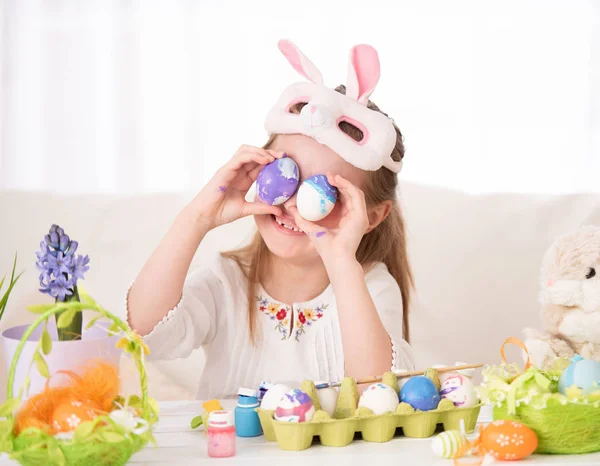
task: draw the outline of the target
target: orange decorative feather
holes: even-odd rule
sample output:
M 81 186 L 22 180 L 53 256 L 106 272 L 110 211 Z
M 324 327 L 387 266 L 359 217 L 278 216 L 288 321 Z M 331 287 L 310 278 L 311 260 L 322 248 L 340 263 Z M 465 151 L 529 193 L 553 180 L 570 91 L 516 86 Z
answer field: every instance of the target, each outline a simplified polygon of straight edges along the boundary
M 70 376 L 70 382 L 66 385 L 55 387 L 46 386 L 43 391 L 27 400 L 16 415 L 14 429 L 16 435 L 28 428 L 33 427 L 43 430 L 53 435 L 58 431 L 67 431 L 63 419 L 71 414 L 81 418 L 75 411 L 82 405 L 94 408 L 92 410 L 86 409 L 87 419 L 80 419 L 81 421 L 91 419 L 96 416 L 110 412 L 114 407 L 114 401 L 119 392 L 119 384 L 118 367 L 100 359 L 91 361 L 81 375 L 66 370 L 60 373 Z M 67 412 L 69 406 L 73 406 L 73 413 Z M 54 422 L 57 415 L 61 418 L 58 422 Z

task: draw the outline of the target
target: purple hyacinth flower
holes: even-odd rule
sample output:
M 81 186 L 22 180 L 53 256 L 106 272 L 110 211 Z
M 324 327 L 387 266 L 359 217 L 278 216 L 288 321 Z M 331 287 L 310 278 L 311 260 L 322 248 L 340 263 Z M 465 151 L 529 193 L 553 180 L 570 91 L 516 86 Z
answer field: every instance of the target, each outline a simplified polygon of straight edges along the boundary
M 36 255 L 38 258 L 38 260 L 41 260 L 46 257 L 46 255 L 51 252 L 50 251 L 48 246 L 44 240 L 40 244 L 40 250 L 36 251 Z
M 76 241 L 71 241 L 68 249 L 65 253 L 65 256 L 72 256 L 77 250 L 78 246 L 78 242 Z
M 71 256 L 64 257 L 62 252 L 58 250 L 57 256 L 48 255 L 47 265 L 49 269 L 51 269 L 53 275 L 57 277 L 62 274 L 66 274 L 70 273 L 70 269 L 73 259 Z
M 59 249 L 59 238 L 60 240 L 58 233 L 55 231 L 51 231 L 45 238 L 46 242 L 51 248 L 55 249 Z
M 42 292 L 47 293 L 54 297 L 59 299 L 60 301 L 64 301 L 66 297 L 72 294 L 72 290 L 70 289 L 73 285 L 73 283 L 62 275 L 51 281 L 45 289 L 41 289 Z
M 66 235 L 61 235 L 59 239 L 59 250 L 64 253 L 66 251 L 70 244 L 70 238 L 65 234 Z
M 75 259 L 71 261 L 70 272 L 75 282 L 79 279 L 83 279 L 85 273 L 90 269 L 87 265 L 89 262 L 89 256 L 85 256 L 79 255 Z

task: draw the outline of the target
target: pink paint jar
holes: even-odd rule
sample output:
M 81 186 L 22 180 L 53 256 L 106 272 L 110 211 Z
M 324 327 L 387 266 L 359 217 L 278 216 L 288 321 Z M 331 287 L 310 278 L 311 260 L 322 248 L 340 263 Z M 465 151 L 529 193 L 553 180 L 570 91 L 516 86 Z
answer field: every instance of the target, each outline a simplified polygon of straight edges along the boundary
M 234 422 L 234 412 L 220 410 L 211 412 L 209 415 L 207 423 L 208 447 L 208 456 L 215 458 L 221 458 L 234 456 L 236 452 L 236 436 Z

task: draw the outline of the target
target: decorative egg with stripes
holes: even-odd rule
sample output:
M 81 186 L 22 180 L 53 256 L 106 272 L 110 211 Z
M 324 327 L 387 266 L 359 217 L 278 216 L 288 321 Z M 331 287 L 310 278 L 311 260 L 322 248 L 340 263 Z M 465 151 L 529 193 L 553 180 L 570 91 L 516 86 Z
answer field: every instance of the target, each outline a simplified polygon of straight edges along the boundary
M 441 433 L 434 438 L 432 442 L 432 448 L 434 453 L 441 457 L 448 459 L 452 459 L 457 453 L 466 443 L 465 437 L 458 431 L 454 430 L 450 430 Z

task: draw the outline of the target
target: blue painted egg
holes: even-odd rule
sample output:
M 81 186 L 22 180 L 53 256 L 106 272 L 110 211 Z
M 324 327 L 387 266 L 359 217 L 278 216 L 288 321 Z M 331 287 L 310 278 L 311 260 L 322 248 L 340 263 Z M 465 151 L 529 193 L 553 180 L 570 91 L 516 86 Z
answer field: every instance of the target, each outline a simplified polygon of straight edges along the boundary
M 429 411 L 437 408 L 440 401 L 440 395 L 435 385 L 431 380 L 424 376 L 417 376 L 409 379 L 403 386 L 400 393 L 400 401 L 411 405 L 415 410 L 424 411 Z
M 260 200 L 265 203 L 271 205 L 279 205 L 285 202 L 295 194 L 299 181 L 299 170 L 297 165 L 289 156 L 276 160 L 266 165 L 260 172 L 256 181 L 257 194 Z
M 567 390 L 574 386 L 582 390 L 584 395 L 600 390 L 600 362 L 594 360 L 584 359 L 577 354 L 572 360 L 572 362 L 562 374 L 559 380 L 559 390 L 563 395 L 567 395 Z
M 321 220 L 331 213 L 337 201 L 338 193 L 337 189 L 328 183 L 326 175 L 315 175 L 305 180 L 300 186 L 297 197 L 297 208 L 300 215 L 305 219 L 311 221 L 317 221 Z

